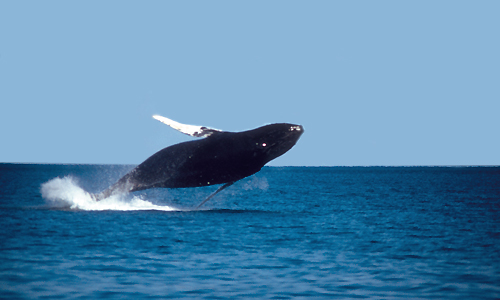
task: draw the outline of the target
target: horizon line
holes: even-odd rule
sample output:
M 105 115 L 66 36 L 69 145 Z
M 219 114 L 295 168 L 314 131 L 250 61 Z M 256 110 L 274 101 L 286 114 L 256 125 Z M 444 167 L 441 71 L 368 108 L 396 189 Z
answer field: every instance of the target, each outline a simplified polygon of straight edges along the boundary
M 278 168 L 283 167 L 310 167 L 314 168 L 327 167 L 346 167 L 344 168 L 353 167 L 500 167 L 500 165 L 472 164 L 471 165 L 465 164 L 449 165 L 451 164 L 445 164 L 441 165 L 265 165 L 264 167 Z M 73 165 L 104 166 L 108 165 L 111 166 L 115 166 L 119 165 L 124 166 L 136 166 L 140 164 L 122 163 L 63 163 L 29 162 L 0 162 L 0 164 L 8 164 L 31 165 Z

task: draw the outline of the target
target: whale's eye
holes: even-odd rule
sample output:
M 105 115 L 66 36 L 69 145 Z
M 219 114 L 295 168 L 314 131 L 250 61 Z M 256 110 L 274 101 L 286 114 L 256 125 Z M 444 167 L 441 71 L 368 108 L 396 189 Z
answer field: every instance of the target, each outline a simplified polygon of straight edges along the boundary
M 258 142 L 255 144 L 257 148 L 262 150 L 267 149 L 265 148 L 269 145 L 265 142 Z

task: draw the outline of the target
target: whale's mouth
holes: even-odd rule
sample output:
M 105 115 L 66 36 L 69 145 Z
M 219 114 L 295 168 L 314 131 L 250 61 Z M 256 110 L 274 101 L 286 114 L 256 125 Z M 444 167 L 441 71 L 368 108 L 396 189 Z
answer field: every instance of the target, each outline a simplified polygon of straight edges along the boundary
M 273 140 L 273 142 L 266 144 L 265 152 L 267 157 L 268 162 L 273 159 L 282 155 L 291 149 L 297 142 L 300 137 L 304 132 L 303 126 L 299 125 L 290 125 L 286 131 L 280 133 L 280 137 Z

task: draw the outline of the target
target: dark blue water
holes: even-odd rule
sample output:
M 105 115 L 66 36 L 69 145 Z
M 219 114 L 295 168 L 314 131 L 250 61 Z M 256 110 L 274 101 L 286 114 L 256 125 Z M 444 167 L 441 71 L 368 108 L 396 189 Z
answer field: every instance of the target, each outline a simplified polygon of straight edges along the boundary
M 169 298 L 222 299 L 244 298 L 289 299 L 367 298 L 372 299 L 500 299 L 500 167 L 358 167 L 352 168 L 266 167 L 260 173 L 235 184 L 210 201 L 199 212 L 192 209 L 217 187 L 170 190 L 158 189 L 110 200 L 103 204 L 92 203 L 83 190 L 99 192 L 129 170 L 132 166 L 42 165 L 0 164 L 0 299 L 46 298 L 50 299 L 83 298 L 163 299 Z

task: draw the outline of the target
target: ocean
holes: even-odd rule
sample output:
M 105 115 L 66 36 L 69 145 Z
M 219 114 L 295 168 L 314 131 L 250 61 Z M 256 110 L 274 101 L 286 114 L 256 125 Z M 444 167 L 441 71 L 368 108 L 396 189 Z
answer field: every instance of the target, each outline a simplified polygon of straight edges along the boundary
M 193 209 L 218 186 L 184 189 L 154 189 L 111 198 L 94 203 L 87 192 L 100 192 L 134 167 L 127 165 L 86 165 L 0 164 L 0 299 L 248 299 L 458 299 L 500 299 L 500 167 L 264 167 L 260 172 L 229 187 L 198 209 Z

